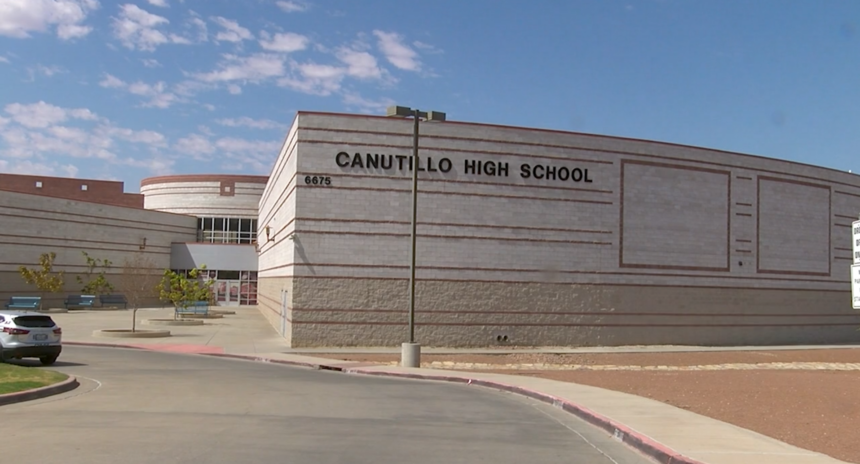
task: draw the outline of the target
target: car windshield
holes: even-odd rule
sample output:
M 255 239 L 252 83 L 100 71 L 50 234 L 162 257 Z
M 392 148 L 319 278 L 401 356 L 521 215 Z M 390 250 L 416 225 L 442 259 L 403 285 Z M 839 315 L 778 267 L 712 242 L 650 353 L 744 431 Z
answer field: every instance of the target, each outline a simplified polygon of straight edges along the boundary
M 14 318 L 14 323 L 21 327 L 38 328 L 42 328 L 53 327 L 55 324 L 51 318 L 47 316 L 19 316 Z

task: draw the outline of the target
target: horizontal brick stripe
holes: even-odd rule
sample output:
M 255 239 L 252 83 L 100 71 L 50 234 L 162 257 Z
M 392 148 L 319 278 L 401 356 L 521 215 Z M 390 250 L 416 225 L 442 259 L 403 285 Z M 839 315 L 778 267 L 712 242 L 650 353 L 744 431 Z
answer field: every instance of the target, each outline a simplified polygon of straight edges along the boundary
M 830 292 L 850 294 L 849 282 L 841 280 L 808 279 L 794 278 L 745 277 L 733 277 L 737 279 L 751 281 L 789 282 L 796 283 L 825 283 L 842 285 L 847 289 L 813 289 L 790 287 L 731 286 L 683 284 L 620 283 L 598 282 L 593 283 L 561 282 L 513 279 L 508 280 L 496 279 L 484 279 L 420 278 L 416 280 L 419 282 L 443 282 L 460 283 L 465 282 L 511 284 L 556 285 L 565 286 L 578 285 L 598 287 L 602 286 L 637 287 L 646 287 L 714 289 L 729 290 L 796 291 Z M 258 280 L 265 278 L 290 278 L 294 280 L 300 279 L 355 280 L 408 281 L 408 277 L 349 276 L 315 274 L 311 276 L 303 275 L 277 276 L 262 276 Z M 715 276 L 703 275 L 671 275 L 651 273 L 652 274 L 632 274 L 650 277 L 673 277 L 711 278 Z M 613 272 L 587 272 L 583 273 L 606 275 L 621 274 Z M 732 276 L 718 276 L 722 279 L 730 279 Z
M 161 232 L 165 232 L 167 228 L 178 229 L 182 231 L 192 230 L 196 230 L 196 226 L 184 226 L 147 221 L 132 220 L 124 218 L 110 218 L 103 216 L 73 213 L 58 211 L 9 206 L 0 206 L 0 217 L 5 216 L 57 221 L 57 218 L 52 218 L 33 216 L 32 213 L 46 213 L 77 218 L 89 218 L 98 220 L 96 221 L 82 221 L 74 219 L 60 220 L 60 221 L 103 226 L 128 228 L 128 224 L 139 224 L 159 226 L 159 229 L 136 227 L 136 230 L 152 230 Z M 17 215 L 8 213 L 3 210 L 8 209 L 23 211 L 25 214 Z M 114 221 L 121 222 L 121 224 L 110 224 L 106 221 Z M 155 215 L 160 214 L 173 214 L 169 213 L 151 212 Z
M 742 323 L 625 323 L 606 324 L 602 323 L 501 323 L 467 322 L 434 323 L 429 322 L 415 322 L 415 327 L 465 326 L 484 327 L 488 326 L 495 327 L 602 327 L 606 328 L 619 327 L 667 327 L 688 328 L 751 327 L 818 327 L 841 326 L 856 326 L 858 322 L 810 323 L 764 323 L 760 324 Z M 291 319 L 287 321 L 297 325 L 331 325 L 354 326 L 406 326 L 408 322 L 368 321 L 353 322 L 333 321 L 300 321 Z
M 480 224 L 435 222 L 425 221 L 418 221 L 417 226 L 459 227 L 472 228 L 503 229 L 556 232 L 579 233 L 611 234 L 614 232 L 610 230 L 575 229 L 546 227 L 526 226 L 496 225 Z M 306 222 L 352 223 L 361 224 L 392 225 L 410 225 L 411 221 L 380 220 L 327 218 L 298 217 L 294 219 L 299 223 Z
M 146 178 L 141 181 L 141 187 L 157 184 L 184 183 L 209 182 L 219 182 L 224 181 L 242 183 L 260 183 L 265 184 L 268 180 L 268 176 L 239 175 L 219 174 L 212 175 L 210 174 L 196 174 L 192 175 L 176 175 L 162 176 Z
M 612 205 L 613 201 L 594 200 L 582 199 L 543 197 L 534 196 L 479 193 L 435 191 L 421 190 L 419 195 L 439 195 L 492 198 L 515 199 L 563 202 L 608 205 Z M 325 190 L 363 191 L 405 193 L 411 193 L 411 189 L 383 188 L 359 187 L 327 186 Z M 298 184 L 302 188 L 312 188 L 320 190 L 320 187 L 311 187 Z
M 804 317 L 847 317 L 856 318 L 860 323 L 860 313 L 810 313 L 802 314 L 780 313 L 773 314 L 761 313 L 686 313 L 674 312 L 652 313 L 642 312 L 638 313 L 609 311 L 605 312 L 579 312 L 557 311 L 533 311 L 529 310 L 513 311 L 502 311 L 442 310 L 416 308 L 416 312 L 427 314 L 460 314 L 493 315 L 503 314 L 514 315 L 586 316 L 591 317 L 628 317 L 732 317 L 751 318 L 760 317 L 764 318 L 781 317 L 795 318 Z M 345 308 L 307 308 L 295 307 L 290 310 L 296 313 L 326 312 L 333 313 L 401 313 L 406 314 L 407 309 L 367 309 Z
M 612 245 L 614 242 L 577 240 L 547 239 L 539 239 L 524 237 L 503 237 L 481 236 L 455 235 L 427 234 L 418 233 L 417 238 L 424 238 L 462 240 L 473 240 L 506 241 L 536 243 L 560 243 L 582 245 Z M 339 235 L 372 236 L 405 237 L 410 237 L 410 233 L 374 232 L 346 231 L 328 231 L 301 229 L 296 229 L 295 233 L 299 235 L 317 234 L 318 235 Z
M 59 241 L 64 243 L 61 245 L 55 245 L 61 248 L 69 247 L 65 243 L 69 242 L 70 239 L 66 237 L 57 237 L 10 234 L 4 234 L 0 233 L 0 237 L 19 238 L 27 241 L 19 244 L 26 246 L 38 246 L 42 245 L 49 246 L 53 246 L 42 242 L 45 241 Z M 91 240 L 79 238 L 72 240 L 77 243 L 91 243 L 99 245 L 115 245 L 137 247 L 141 245 L 140 241 L 128 242 L 101 241 L 97 240 Z M 146 248 L 152 248 L 170 250 L 170 246 L 153 245 L 148 242 Z M 100 247 L 98 249 L 104 249 Z

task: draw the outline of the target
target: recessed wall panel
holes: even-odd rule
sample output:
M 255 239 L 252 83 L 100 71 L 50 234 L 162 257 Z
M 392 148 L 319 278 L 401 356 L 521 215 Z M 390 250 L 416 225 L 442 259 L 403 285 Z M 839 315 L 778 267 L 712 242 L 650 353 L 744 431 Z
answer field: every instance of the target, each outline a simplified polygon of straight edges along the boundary
M 724 271 L 729 271 L 729 210 L 730 172 L 677 165 L 628 161 L 622 162 L 622 189 L 620 267 Z
M 828 186 L 762 176 L 758 178 L 758 224 L 757 269 L 759 273 L 783 274 L 830 275 L 831 192 Z

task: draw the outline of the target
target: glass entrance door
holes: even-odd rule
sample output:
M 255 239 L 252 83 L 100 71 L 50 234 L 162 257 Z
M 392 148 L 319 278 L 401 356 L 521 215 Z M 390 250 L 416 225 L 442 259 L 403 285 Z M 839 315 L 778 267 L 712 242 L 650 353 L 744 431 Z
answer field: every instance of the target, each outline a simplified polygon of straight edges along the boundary
M 216 301 L 219 306 L 239 306 L 240 281 L 236 280 L 219 280 L 215 282 L 216 296 Z

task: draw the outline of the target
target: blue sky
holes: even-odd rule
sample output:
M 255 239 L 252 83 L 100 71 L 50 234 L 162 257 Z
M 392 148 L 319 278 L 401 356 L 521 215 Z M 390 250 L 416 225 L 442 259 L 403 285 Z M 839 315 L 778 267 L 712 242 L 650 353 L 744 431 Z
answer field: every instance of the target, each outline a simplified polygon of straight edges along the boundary
M 860 171 L 857 153 L 860 142 L 860 3 L 854 0 L 646 0 L 562 1 L 438 0 L 433 2 L 318 0 L 3 0 L 0 4 L 0 171 L 126 181 L 126 191 L 138 191 L 140 179 L 154 175 L 200 173 L 268 174 L 288 126 L 298 110 L 383 114 L 386 105 L 397 104 L 447 112 L 449 119 L 576 131 L 688 144 L 792 160 L 844 170 Z

